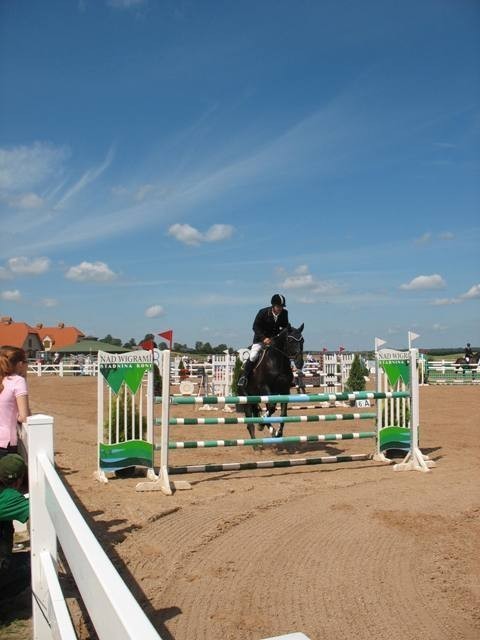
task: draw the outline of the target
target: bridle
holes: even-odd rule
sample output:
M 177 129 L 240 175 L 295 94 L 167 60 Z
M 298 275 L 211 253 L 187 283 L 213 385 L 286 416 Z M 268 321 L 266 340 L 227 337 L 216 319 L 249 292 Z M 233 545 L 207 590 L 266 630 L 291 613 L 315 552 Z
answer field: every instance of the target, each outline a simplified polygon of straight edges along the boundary
M 269 348 L 274 350 L 282 354 L 286 358 L 290 360 L 294 360 L 295 364 L 299 360 L 297 359 L 303 355 L 303 349 L 304 339 L 301 335 L 298 337 L 294 335 L 287 333 L 287 346 L 289 341 L 294 341 L 299 344 L 299 348 L 296 349 L 295 353 L 290 353 L 290 349 L 285 350 L 281 349 L 273 344 L 268 345 L 267 349 Z

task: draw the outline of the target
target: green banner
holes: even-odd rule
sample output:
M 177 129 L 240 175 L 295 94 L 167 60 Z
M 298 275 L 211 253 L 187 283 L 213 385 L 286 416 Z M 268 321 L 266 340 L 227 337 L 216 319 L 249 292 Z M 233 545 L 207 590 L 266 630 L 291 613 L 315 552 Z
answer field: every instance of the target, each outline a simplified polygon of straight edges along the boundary
M 99 465 L 102 470 L 109 471 L 113 471 L 133 466 L 140 466 L 149 468 L 153 468 L 153 461 L 154 451 L 153 444 L 142 440 L 132 440 L 111 445 L 107 444 L 99 443 Z
M 384 428 L 379 431 L 379 447 L 380 451 L 395 450 L 404 450 L 408 451 L 410 449 L 411 435 L 411 429 L 402 427 L 390 426 Z
M 400 377 L 407 386 L 410 382 L 410 368 L 408 362 L 394 361 L 380 361 L 380 365 L 383 369 L 388 379 L 390 386 L 394 388 Z
M 141 363 L 119 364 L 114 363 L 110 364 L 100 364 L 100 371 L 109 386 L 116 395 L 124 382 L 133 394 L 137 392 L 146 371 L 151 370 L 151 364 L 147 363 Z

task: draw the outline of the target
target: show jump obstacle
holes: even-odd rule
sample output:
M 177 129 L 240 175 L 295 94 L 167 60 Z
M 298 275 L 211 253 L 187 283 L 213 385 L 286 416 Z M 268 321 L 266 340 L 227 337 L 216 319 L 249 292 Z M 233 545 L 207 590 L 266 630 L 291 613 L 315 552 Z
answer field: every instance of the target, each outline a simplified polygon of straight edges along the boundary
M 283 467 L 364 460 L 370 459 L 391 463 L 386 454 L 390 449 L 407 451 L 404 461 L 393 466 L 395 470 L 416 470 L 426 472 L 436 464 L 420 451 L 418 443 L 419 409 L 419 388 L 417 362 L 417 349 L 406 351 L 383 349 L 376 351 L 376 391 L 260 396 L 175 396 L 170 393 L 170 351 L 139 351 L 123 354 L 98 353 L 98 465 L 96 476 L 100 481 L 107 482 L 109 471 L 121 474 L 122 470 L 137 466 L 146 468 L 148 481 L 137 484 L 138 491 L 160 490 L 169 496 L 172 492 L 172 483 L 175 488 L 189 488 L 188 482 L 171 483 L 169 475 L 175 474 Z M 362 454 L 216 464 L 207 464 L 173 467 L 169 466 L 169 450 L 177 449 L 248 446 L 347 440 L 372 438 L 376 440 L 375 450 Z M 374 430 L 361 432 L 240 439 L 170 441 L 170 427 L 175 425 L 262 424 L 270 426 L 280 423 L 345 421 L 354 419 L 374 419 Z M 302 404 L 313 402 L 354 401 L 357 407 L 369 408 L 372 402 L 376 402 L 376 411 L 358 411 L 347 413 L 261 418 L 234 417 L 216 418 L 170 418 L 170 406 L 175 405 L 218 405 L 225 406 L 251 403 L 282 402 Z M 154 371 L 157 366 L 162 378 L 162 396 L 154 397 Z M 158 474 L 154 471 L 154 457 L 156 449 L 160 451 L 160 462 Z M 154 403 L 161 405 L 161 418 L 154 419 Z M 159 444 L 154 441 L 154 425 L 161 427 Z

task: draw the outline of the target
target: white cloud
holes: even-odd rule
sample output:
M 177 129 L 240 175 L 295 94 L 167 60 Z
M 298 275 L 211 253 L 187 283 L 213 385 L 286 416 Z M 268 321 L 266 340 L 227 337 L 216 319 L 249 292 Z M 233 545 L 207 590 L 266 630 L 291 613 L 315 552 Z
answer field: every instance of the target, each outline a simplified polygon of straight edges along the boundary
M 462 302 L 460 299 L 456 298 L 439 298 L 434 300 L 430 303 L 434 306 L 444 306 L 458 304 Z
M 309 267 L 304 264 L 298 266 L 294 271 L 293 275 L 287 276 L 283 281 L 280 286 L 287 290 L 298 290 L 301 292 L 307 292 L 310 294 L 331 295 L 339 293 L 341 289 L 340 285 L 332 281 L 324 281 L 316 279 L 309 271 Z M 314 300 L 308 295 L 303 298 L 304 303 L 312 303 Z
M 165 314 L 164 308 L 160 305 L 152 305 L 145 310 L 145 316 L 148 318 L 154 318 L 159 317 Z
M 149 193 L 154 189 L 153 185 L 149 184 L 144 184 L 137 189 L 135 193 L 135 200 L 139 202 L 143 201 L 148 194 Z
M 217 242 L 225 240 L 231 237 L 234 232 L 234 227 L 230 225 L 218 224 L 212 225 L 206 232 L 202 233 L 197 229 L 188 224 L 183 224 L 177 223 L 170 226 L 168 230 L 168 234 L 184 244 L 197 246 L 203 242 Z
M 414 243 L 418 245 L 424 245 L 428 243 L 432 240 L 432 233 L 430 232 L 426 232 L 421 236 L 415 239 Z
M 169 235 L 175 238 L 180 242 L 190 245 L 197 245 L 201 243 L 202 239 L 202 234 L 198 230 L 191 226 L 187 224 L 181 224 L 177 223 L 169 227 L 168 234 Z
M 463 299 L 473 299 L 480 298 L 480 283 L 475 285 L 474 285 L 466 292 L 460 296 Z
M 432 327 L 433 330 L 436 331 L 444 331 L 448 329 L 448 327 L 439 323 L 434 323 Z
M 300 265 L 295 269 L 295 273 L 298 274 L 305 274 L 309 272 L 309 269 L 307 265 Z
M 228 239 L 232 236 L 234 231 L 234 227 L 230 225 L 220 224 L 214 224 L 208 229 L 204 235 L 206 242 L 216 242 Z
M 56 205 L 55 209 L 60 209 L 74 196 L 88 185 L 97 179 L 110 165 L 114 157 L 114 151 L 112 147 L 108 152 L 103 162 L 99 166 L 88 169 L 74 185 L 64 194 Z
M 147 0 L 107 0 L 107 5 L 113 8 L 118 9 L 128 9 L 142 6 L 142 5 L 146 4 Z
M 438 274 L 433 274 L 431 275 L 421 275 L 414 278 L 408 283 L 400 285 L 400 289 L 405 290 L 424 290 L 439 289 L 444 288 L 446 284 L 443 278 Z
M 453 233 L 449 231 L 438 233 L 434 235 L 432 232 L 426 232 L 417 238 L 414 239 L 414 243 L 419 246 L 428 244 L 436 239 L 445 240 L 451 240 L 455 237 Z
M 312 288 L 316 285 L 312 274 L 300 274 L 287 277 L 283 282 L 282 285 L 285 289 L 295 289 Z
M 49 308 L 56 307 L 58 304 L 58 300 L 57 300 L 53 298 L 42 298 L 40 301 L 40 305 L 44 307 Z
M 17 302 L 21 300 L 21 294 L 19 290 L 6 290 L 1 292 L 0 297 L 4 300 Z
M 43 198 L 32 192 L 28 192 L 20 195 L 16 197 L 9 200 L 9 204 L 14 207 L 18 209 L 25 209 L 27 210 L 40 208 L 44 203 Z
M 450 231 L 446 231 L 441 233 L 440 233 L 438 237 L 443 240 L 450 240 L 454 239 L 455 235 L 451 232 Z
M 15 275 L 39 275 L 48 271 L 50 266 L 50 260 L 46 257 L 42 257 L 31 259 L 24 256 L 17 257 L 13 257 L 7 261 L 8 267 L 11 273 Z
M 106 263 L 99 261 L 93 263 L 84 261 L 79 264 L 79 265 L 71 267 L 66 272 L 65 277 L 72 280 L 82 282 L 106 282 L 114 280 L 117 276 L 108 266 Z
M 63 163 L 69 154 L 68 147 L 56 147 L 50 144 L 41 142 L 36 142 L 30 146 L 19 146 L 11 148 L 0 148 L 0 189 L 6 192 L 15 193 L 28 191 L 33 187 L 42 183 L 61 169 Z

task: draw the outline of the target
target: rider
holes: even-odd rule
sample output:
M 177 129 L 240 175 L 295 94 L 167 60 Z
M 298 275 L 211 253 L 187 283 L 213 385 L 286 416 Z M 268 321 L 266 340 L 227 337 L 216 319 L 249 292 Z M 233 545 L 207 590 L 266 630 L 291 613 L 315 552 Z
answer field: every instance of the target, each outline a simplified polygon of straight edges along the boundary
M 271 339 L 286 327 L 290 328 L 288 316 L 288 311 L 285 307 L 286 303 L 284 295 L 279 294 L 274 294 L 271 299 L 271 306 L 259 310 L 255 318 L 253 325 L 254 336 L 252 346 L 250 350 L 249 359 L 245 362 L 242 376 L 238 379 L 238 386 L 245 388 L 247 384 L 249 375 L 253 369 L 261 349 L 270 345 Z
M 467 343 L 467 344 L 465 348 L 465 359 L 467 362 L 468 363 L 473 356 L 474 355 L 470 343 Z

